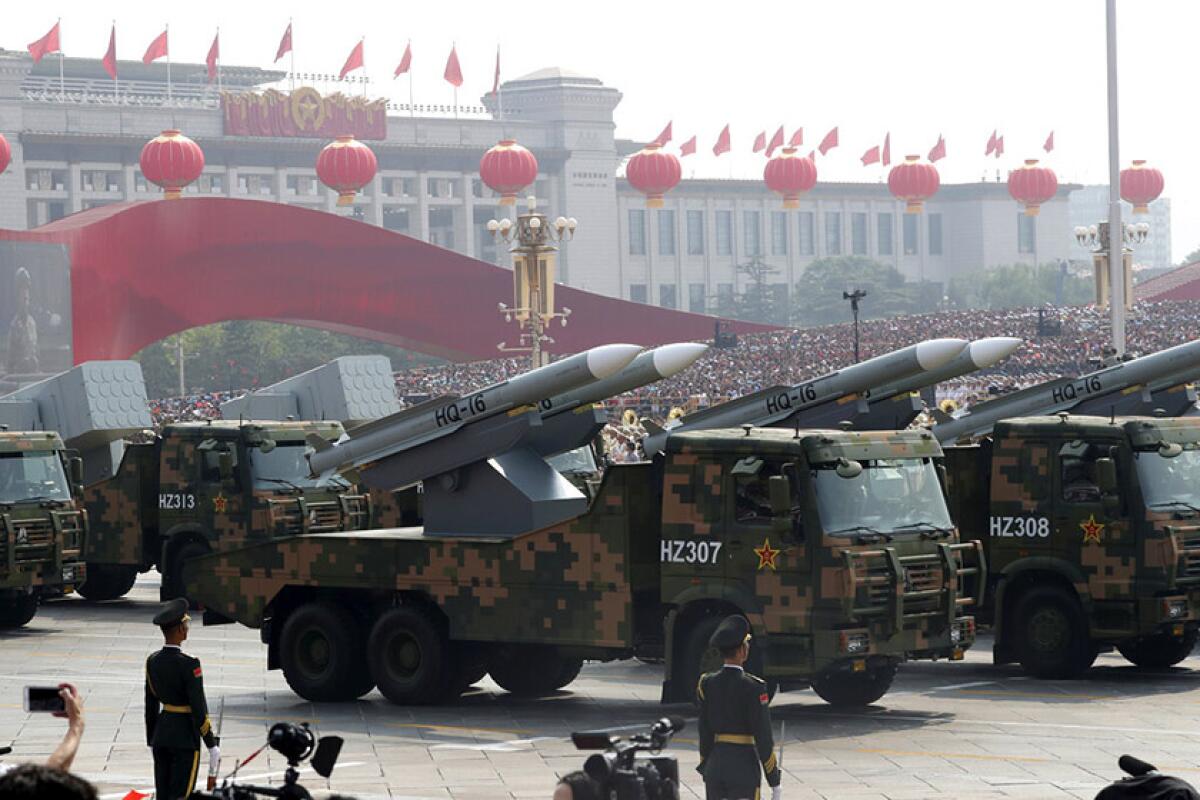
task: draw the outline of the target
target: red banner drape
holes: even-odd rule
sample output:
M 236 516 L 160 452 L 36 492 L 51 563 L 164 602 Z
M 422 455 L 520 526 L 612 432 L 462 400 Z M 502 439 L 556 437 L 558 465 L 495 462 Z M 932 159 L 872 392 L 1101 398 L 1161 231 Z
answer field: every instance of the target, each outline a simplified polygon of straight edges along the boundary
M 225 134 L 238 136 L 291 137 L 329 139 L 349 133 L 359 140 L 381 140 L 386 138 L 386 101 L 336 94 L 324 97 L 311 87 L 302 87 L 290 93 L 268 90 L 262 93 L 223 93 L 221 99 Z

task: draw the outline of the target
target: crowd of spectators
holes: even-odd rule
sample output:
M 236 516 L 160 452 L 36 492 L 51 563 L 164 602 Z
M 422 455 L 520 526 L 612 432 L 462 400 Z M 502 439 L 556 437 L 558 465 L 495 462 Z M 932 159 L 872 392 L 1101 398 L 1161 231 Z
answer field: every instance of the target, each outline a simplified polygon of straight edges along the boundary
M 149 403 L 151 414 L 156 426 L 176 422 L 182 422 L 220 418 L 220 405 L 239 393 L 213 391 L 184 396 L 151 400 Z
M 985 397 L 1010 391 L 1065 375 L 1075 376 L 1096 369 L 1109 335 L 1107 310 L 1089 306 L 1064 308 L 950 311 L 863 322 L 860 331 L 860 351 L 864 359 L 935 337 L 957 337 L 971 340 L 991 336 L 1016 336 L 1026 341 L 1020 349 L 996 366 L 938 385 L 937 401 L 950 398 L 961 408 Z M 777 384 L 791 385 L 845 366 L 854 361 L 853 327 L 846 324 L 741 336 L 734 348 L 712 349 L 684 373 L 610 401 L 616 417 L 626 409 L 662 421 L 674 407 L 690 411 Z M 514 357 L 488 361 L 414 368 L 396 375 L 397 395 L 405 406 L 447 393 L 466 393 L 528 370 L 527 361 Z M 1195 338 L 1200 302 L 1141 304 L 1131 311 L 1127 325 L 1128 352 L 1135 355 L 1153 352 Z M 152 407 L 156 422 L 217 416 L 219 404 L 230 396 L 221 391 L 153 402 Z M 620 341 L 620 331 L 613 331 L 613 341 Z

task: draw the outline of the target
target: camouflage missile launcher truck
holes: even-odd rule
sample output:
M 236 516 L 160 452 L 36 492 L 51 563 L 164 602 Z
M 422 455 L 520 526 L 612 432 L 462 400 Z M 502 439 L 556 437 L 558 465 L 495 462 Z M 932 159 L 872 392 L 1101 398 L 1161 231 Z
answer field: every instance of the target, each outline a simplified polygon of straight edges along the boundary
M 1064 413 L 1056 416 L 1028 417 L 997 421 L 991 437 L 976 445 L 945 447 L 950 503 L 964 537 L 982 539 L 991 574 L 987 601 L 977 612 L 983 622 L 994 625 L 996 663 L 1019 662 L 1028 672 L 1043 678 L 1076 678 L 1088 669 L 1099 652 L 1115 648 L 1135 665 L 1158 668 L 1177 664 L 1194 649 L 1200 617 L 1200 419 L 1077 416 Z
M 791 431 L 747 428 L 674 433 L 654 462 L 611 466 L 590 501 L 562 521 L 508 535 L 478 534 L 499 512 L 500 493 L 490 502 L 466 503 L 498 459 L 425 477 L 425 527 L 298 536 L 255 543 L 191 560 L 183 567 L 188 594 L 204 604 L 206 623 L 235 621 L 260 630 L 270 669 L 280 669 L 300 696 L 317 701 L 350 700 L 377 687 L 393 703 L 433 703 L 456 695 L 487 674 L 508 691 L 527 694 L 550 692 L 571 683 L 585 660 L 664 659 L 663 701 L 691 701 L 700 672 L 715 665 L 708 638 L 724 615 L 743 612 L 753 624 L 752 669 L 783 688 L 811 687 L 831 704 L 858 705 L 874 702 L 888 690 L 898 664 L 908 659 L 958 658 L 974 639 L 974 619 L 964 613 L 978 600 L 986 577 L 978 543 L 960 544 L 947 509 L 935 463 L 942 449 L 928 432 Z M 430 532 L 445 497 L 463 514 L 480 505 L 484 517 L 472 529 Z M 532 406 L 501 415 L 502 424 L 549 425 Z M 531 493 L 543 484 L 522 480 L 516 457 L 506 457 L 505 476 Z M 591 420 L 591 408 L 555 418 L 573 426 Z M 547 481 L 570 485 L 539 460 Z M 360 470 L 364 480 L 388 470 L 378 464 Z M 589 427 L 577 439 L 585 442 L 598 428 Z
M 311 479 L 304 457 L 307 434 L 335 441 L 344 432 L 339 422 L 260 422 L 215 421 L 166 425 L 152 442 L 128 445 L 113 476 L 86 487 L 84 497 L 93 524 L 84 548 L 90 577 L 80 591 L 91 600 L 123 596 L 132 585 L 137 573 L 157 567 L 162 574 L 162 597 L 181 597 L 180 566 L 186 559 L 271 538 L 367 527 L 370 512 L 368 499 L 351 491 L 350 485 L 336 476 Z
M 81 551 L 87 530 L 87 515 L 76 506 L 75 498 L 81 473 L 79 459 L 69 459 L 59 434 L 43 432 L 13 432 L 0 430 L 0 628 L 23 626 L 35 616 L 40 594 L 48 590 L 71 592 L 75 584 L 86 577 Z

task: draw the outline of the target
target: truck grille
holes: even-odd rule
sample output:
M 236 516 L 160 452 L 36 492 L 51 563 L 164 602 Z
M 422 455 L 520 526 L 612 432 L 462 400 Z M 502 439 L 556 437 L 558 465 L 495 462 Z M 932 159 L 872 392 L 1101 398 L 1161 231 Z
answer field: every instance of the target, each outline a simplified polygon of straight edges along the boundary
M 10 568 L 58 561 L 59 557 L 59 539 L 56 534 L 56 521 L 61 531 L 61 561 L 76 561 L 80 559 L 83 535 L 82 515 L 77 510 L 65 511 L 51 510 L 46 516 L 34 518 L 15 518 L 10 514 L 3 515 L 3 523 L 0 527 L 0 552 L 5 556 L 4 561 Z
M 270 513 L 273 530 L 280 535 L 296 535 L 360 529 L 367 527 L 369 512 L 365 496 L 347 496 L 339 499 L 318 501 L 303 501 L 299 499 L 270 501 Z
M 891 546 L 877 550 L 842 551 L 845 564 L 846 583 L 844 600 L 847 612 L 860 619 L 886 619 L 896 629 L 907 627 L 929 617 L 944 616 L 950 620 L 956 617 L 960 607 L 980 602 L 986 574 L 980 547 L 975 543 L 960 544 L 938 544 L 936 552 L 900 557 Z
M 1181 556 L 1181 566 L 1180 577 L 1185 579 L 1200 580 L 1200 535 L 1195 535 L 1188 537 L 1179 536 Z

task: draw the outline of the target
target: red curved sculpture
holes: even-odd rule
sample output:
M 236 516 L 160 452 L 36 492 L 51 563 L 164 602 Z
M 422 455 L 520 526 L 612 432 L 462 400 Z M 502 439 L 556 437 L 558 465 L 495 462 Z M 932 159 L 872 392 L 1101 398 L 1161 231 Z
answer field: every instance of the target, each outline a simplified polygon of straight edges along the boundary
M 74 361 L 122 359 L 167 336 L 191 328 L 234 319 L 273 320 L 341 332 L 458 361 L 495 358 L 497 342 L 516 340 L 516 325 L 504 322 L 496 303 L 512 296 L 512 272 L 384 229 L 327 213 L 264 201 L 186 197 L 180 200 L 116 204 L 75 214 L 32 231 L 0 231 L 0 240 L 65 243 L 70 255 Z M 559 286 L 558 303 L 573 310 L 569 326 L 553 328 L 554 352 L 575 352 L 603 343 L 620 341 L 646 345 L 712 338 L 714 318 L 620 300 Z M 771 330 L 768 326 L 733 321 L 730 330 L 747 333 Z

